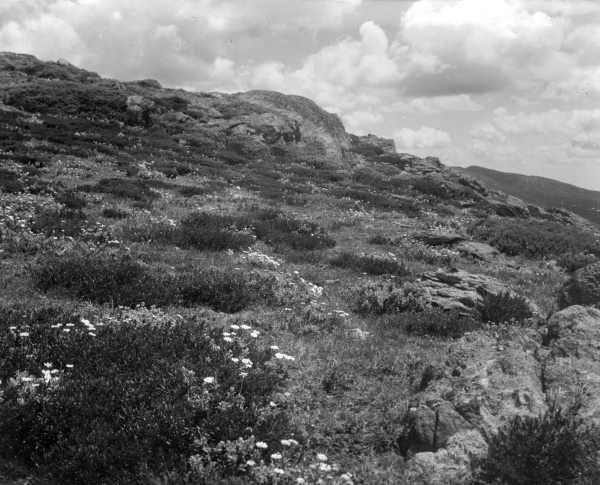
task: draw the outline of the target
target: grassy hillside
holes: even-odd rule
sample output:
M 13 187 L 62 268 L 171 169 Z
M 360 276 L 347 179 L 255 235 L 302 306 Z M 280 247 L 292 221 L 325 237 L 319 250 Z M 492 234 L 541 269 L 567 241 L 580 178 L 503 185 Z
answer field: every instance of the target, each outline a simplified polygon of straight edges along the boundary
M 460 170 L 480 180 L 491 188 L 502 191 L 520 198 L 530 203 L 545 207 L 555 207 L 569 210 L 600 225 L 600 192 L 585 189 L 565 183 L 543 177 L 531 176 L 502 172 L 482 167 L 471 166 Z
M 599 237 L 565 213 L 544 212 L 490 193 L 479 182 L 447 169 L 435 159 L 389 153 L 371 139 L 347 136 L 328 114 L 296 109 L 302 98 L 282 99 L 280 94 L 222 95 L 163 90 L 154 80 L 120 84 L 68 66 L 7 54 L 0 61 L 0 231 L 0 479 L 1 483 L 82 484 L 166 484 L 416 483 L 405 474 L 415 452 L 436 451 L 447 444 L 438 435 L 439 412 L 426 407 L 442 401 L 452 409 L 453 423 L 471 430 L 480 426 L 478 409 L 459 407 L 464 389 L 486 390 L 465 380 L 483 341 L 493 341 L 494 353 L 508 347 L 500 339 L 541 343 L 541 336 L 529 337 L 556 307 L 558 290 L 569 271 L 600 257 Z M 414 410 L 423 405 L 430 424 L 416 425 Z M 508 357 L 494 367 L 512 376 Z M 277 109 L 256 101 L 278 99 Z M 512 397 L 516 392 L 504 389 L 498 395 Z M 488 413 L 504 412 L 496 402 Z

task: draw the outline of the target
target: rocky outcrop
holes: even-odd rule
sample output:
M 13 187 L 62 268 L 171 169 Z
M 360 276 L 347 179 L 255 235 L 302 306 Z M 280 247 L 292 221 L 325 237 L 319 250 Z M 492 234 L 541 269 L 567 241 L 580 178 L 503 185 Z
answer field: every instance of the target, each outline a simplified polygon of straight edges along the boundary
M 548 322 L 547 335 L 549 342 L 549 352 L 544 363 L 544 381 L 548 395 L 563 405 L 567 405 L 577 398 L 582 402 L 581 415 L 597 425 L 600 424 L 600 310 L 593 308 L 581 306 L 571 306 L 553 315 Z
M 405 473 L 405 480 L 412 485 L 462 485 L 469 482 L 472 477 L 472 472 L 475 464 L 486 456 L 488 447 L 483 437 L 475 430 L 457 433 L 449 439 L 447 447 L 436 452 L 424 452 L 416 454 L 408 463 Z
M 600 262 L 596 262 L 576 271 L 560 290 L 559 297 L 559 305 L 563 308 L 572 305 L 580 305 L 578 304 L 589 305 L 600 304 Z
M 446 246 L 455 244 L 460 242 L 465 241 L 466 237 L 464 235 L 456 233 L 439 233 L 428 232 L 424 233 L 419 233 L 415 235 L 415 238 L 429 245 L 434 246 Z
M 498 250 L 488 244 L 474 241 L 461 241 L 453 248 L 463 255 L 478 260 L 488 262 L 494 261 L 501 256 Z
M 425 272 L 415 286 L 419 298 L 431 305 L 446 310 L 457 310 L 467 312 L 471 312 L 480 310 L 484 298 L 489 295 L 496 295 L 504 293 L 515 295 L 514 291 L 509 287 L 495 278 L 480 274 L 474 274 L 461 270 L 456 269 L 448 271 L 439 270 L 435 272 Z M 537 313 L 538 309 L 533 303 L 529 302 L 532 313 Z
M 547 407 L 542 381 L 542 366 L 538 358 L 542 347 L 541 335 L 534 330 L 513 327 L 498 331 L 478 332 L 466 335 L 454 343 L 448 350 L 444 375 L 432 381 L 411 403 L 405 433 L 398 442 L 406 444 L 405 450 L 416 453 L 408 461 L 406 475 L 407 482 L 427 485 L 468 483 L 474 464 L 487 453 L 486 439 L 516 416 L 536 416 L 546 411 Z

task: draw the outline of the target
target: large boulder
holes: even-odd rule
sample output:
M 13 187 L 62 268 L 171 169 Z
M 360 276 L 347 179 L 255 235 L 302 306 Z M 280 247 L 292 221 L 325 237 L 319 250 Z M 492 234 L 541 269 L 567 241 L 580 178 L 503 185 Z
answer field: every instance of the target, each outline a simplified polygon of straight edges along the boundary
M 600 310 L 594 308 L 581 306 L 571 306 L 556 313 L 549 319 L 547 336 L 550 350 L 544 365 L 544 377 L 547 393 L 565 406 L 577 399 L 582 403 L 581 414 L 595 424 L 600 424 Z
M 424 452 L 418 453 L 408 462 L 404 477 L 407 483 L 414 485 L 459 485 L 468 483 L 472 477 L 473 465 L 486 456 L 488 448 L 487 443 L 480 433 L 474 430 L 457 433 L 448 440 L 447 447 L 436 452 Z
M 596 262 L 576 271 L 566 283 L 562 287 L 559 294 L 559 305 L 563 308 L 573 305 L 589 305 L 600 304 L 600 262 Z
M 496 279 L 485 275 L 469 273 L 463 270 L 454 269 L 449 271 L 440 270 L 433 272 L 427 272 L 421 275 L 420 281 L 415 285 L 420 298 L 432 306 L 446 310 L 457 310 L 467 312 L 475 312 L 480 310 L 485 297 L 489 295 L 496 295 L 504 293 L 515 295 L 514 291 L 508 286 Z M 531 313 L 537 313 L 538 309 L 533 303 L 529 302 Z

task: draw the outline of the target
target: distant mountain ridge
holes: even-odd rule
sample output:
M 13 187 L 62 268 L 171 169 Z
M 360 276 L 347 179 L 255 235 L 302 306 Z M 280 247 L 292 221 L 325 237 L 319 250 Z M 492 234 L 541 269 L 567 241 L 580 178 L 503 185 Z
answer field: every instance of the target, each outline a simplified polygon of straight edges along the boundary
M 478 166 L 455 169 L 480 180 L 492 189 L 499 190 L 522 199 L 527 202 L 548 208 L 553 207 L 567 209 L 595 223 L 600 225 L 600 192 L 581 188 L 570 184 L 539 176 L 531 176 L 494 170 Z

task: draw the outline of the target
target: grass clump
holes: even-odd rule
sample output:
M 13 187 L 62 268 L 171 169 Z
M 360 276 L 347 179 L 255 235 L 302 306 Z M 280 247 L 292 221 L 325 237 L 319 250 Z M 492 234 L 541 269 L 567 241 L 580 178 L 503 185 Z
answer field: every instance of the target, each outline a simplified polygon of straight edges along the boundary
M 489 294 L 484 297 L 481 312 L 481 316 L 484 321 L 497 323 L 514 322 L 521 322 L 533 316 L 532 310 L 525 297 L 506 292 L 496 294 Z
M 359 255 L 348 252 L 343 252 L 328 261 L 332 266 L 351 269 L 357 271 L 373 275 L 382 275 L 387 274 L 391 275 L 404 276 L 410 272 L 403 262 L 398 261 L 394 258 L 375 255 L 367 255 L 363 254 Z
M 174 474 L 183 477 L 191 474 L 191 456 L 207 468 L 195 467 L 195 483 L 233 483 L 242 472 L 240 465 L 249 457 L 240 452 L 239 461 L 228 459 L 225 448 L 235 449 L 242 443 L 253 452 L 255 440 L 265 441 L 276 451 L 281 436 L 290 436 L 285 413 L 270 408 L 269 401 L 286 377 L 281 367 L 270 363 L 273 352 L 241 340 L 227 342 L 218 331 L 210 331 L 202 321 L 178 319 L 155 311 L 150 319 L 128 315 L 117 323 L 83 321 L 70 327 L 42 325 L 29 326 L 26 332 L 0 329 L 0 373 L 3 377 L 3 398 L 0 404 L 0 452 L 3 457 L 18 461 L 39 477 L 66 484 L 153 483 L 152 478 Z M 242 366 L 232 361 L 233 356 L 246 359 L 252 366 Z
M 408 333 L 423 336 L 429 336 L 441 338 L 459 338 L 465 334 L 482 328 L 482 322 L 476 319 L 472 315 L 457 311 L 445 311 L 437 309 L 430 309 L 423 312 L 413 312 L 405 316 L 407 322 L 405 328 Z
M 118 220 L 127 218 L 129 215 L 127 212 L 116 208 L 111 207 L 107 207 L 102 210 L 102 216 L 111 219 L 116 219 Z
M 31 224 L 31 230 L 35 233 L 40 233 L 49 236 L 67 236 L 76 237 L 81 235 L 88 222 L 84 213 L 79 209 L 61 208 L 63 209 L 49 208 L 40 210 L 36 215 Z
M 512 218 L 489 218 L 471 226 L 470 232 L 474 238 L 487 242 L 509 256 L 524 256 L 532 258 L 554 258 L 559 257 L 566 253 L 579 253 L 583 252 L 600 256 L 600 241 L 591 233 L 574 227 L 550 221 L 521 220 Z
M 579 405 L 573 405 L 564 409 L 553 403 L 545 414 L 538 417 L 516 416 L 492 438 L 487 456 L 481 465 L 481 471 L 475 483 L 483 484 L 532 485 L 547 485 L 597 483 L 600 479 L 600 468 L 596 457 L 600 446 L 598 431 L 578 415 Z
M 206 213 L 194 213 L 183 219 L 174 236 L 174 241 L 178 246 L 183 247 L 205 250 L 217 250 L 234 249 L 238 250 L 247 248 L 254 243 L 254 237 L 247 232 L 238 230 L 232 217 Z
M 266 277 L 261 277 L 257 274 L 226 269 L 189 267 L 177 274 L 162 272 L 139 261 L 129 254 L 114 252 L 97 252 L 71 251 L 60 256 L 45 256 L 32 270 L 32 276 L 36 287 L 45 292 L 56 291 L 97 303 L 110 303 L 114 305 L 134 306 L 142 303 L 159 306 L 179 305 L 190 306 L 200 305 L 210 307 L 218 311 L 232 313 L 242 310 L 257 301 L 268 299 L 272 293 L 273 282 Z
M 118 198 L 129 199 L 136 201 L 141 207 L 149 207 L 153 201 L 161 197 L 156 191 L 152 190 L 148 184 L 141 180 L 134 180 L 119 178 L 106 178 L 101 180 L 94 185 L 88 185 L 82 186 L 78 189 L 82 191 L 110 194 Z

